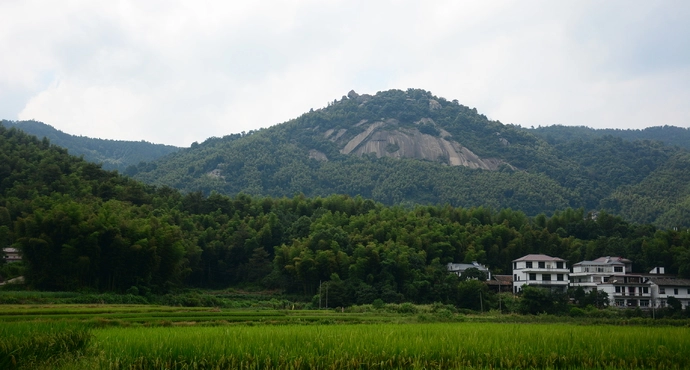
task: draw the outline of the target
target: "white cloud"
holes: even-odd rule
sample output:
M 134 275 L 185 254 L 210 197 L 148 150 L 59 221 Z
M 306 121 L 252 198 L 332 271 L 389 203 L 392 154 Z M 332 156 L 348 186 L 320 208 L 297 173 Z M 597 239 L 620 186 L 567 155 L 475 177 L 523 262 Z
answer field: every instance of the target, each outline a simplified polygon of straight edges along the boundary
M 667 1 L 662 7 L 647 1 L 573 2 L 527 1 L 443 1 L 428 3 L 409 1 L 321 1 L 295 0 L 246 2 L 196 1 L 87 1 L 51 2 L 30 0 L 0 2 L 0 42 L 9 52 L 0 57 L 0 118 L 41 120 L 71 134 L 185 145 L 211 137 L 265 127 L 291 119 L 313 108 L 319 108 L 353 89 L 364 94 L 392 88 L 421 88 L 476 108 L 491 118 L 525 126 L 559 124 L 638 128 L 662 124 L 689 126 L 686 104 L 690 94 L 690 29 L 684 22 L 690 14 L 690 3 Z

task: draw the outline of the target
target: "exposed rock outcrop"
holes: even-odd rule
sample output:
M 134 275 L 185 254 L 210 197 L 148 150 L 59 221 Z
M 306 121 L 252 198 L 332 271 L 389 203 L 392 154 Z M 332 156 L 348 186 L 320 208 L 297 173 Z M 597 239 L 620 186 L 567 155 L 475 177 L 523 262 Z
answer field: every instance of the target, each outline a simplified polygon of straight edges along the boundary
M 214 178 L 224 178 L 220 169 L 215 169 L 207 173 L 207 176 Z
M 498 159 L 483 159 L 457 142 L 451 139 L 451 135 L 443 129 L 438 129 L 440 135 L 434 136 L 420 132 L 417 128 L 399 126 L 398 121 L 393 119 L 367 124 L 365 130 L 349 140 L 340 151 L 344 154 L 354 154 L 361 155 L 373 152 L 377 157 L 412 158 L 442 162 L 452 166 L 463 166 L 477 169 L 496 170 L 502 165 L 506 163 Z M 418 120 L 417 125 L 436 125 L 431 119 Z M 327 136 L 331 136 L 333 132 L 329 132 Z

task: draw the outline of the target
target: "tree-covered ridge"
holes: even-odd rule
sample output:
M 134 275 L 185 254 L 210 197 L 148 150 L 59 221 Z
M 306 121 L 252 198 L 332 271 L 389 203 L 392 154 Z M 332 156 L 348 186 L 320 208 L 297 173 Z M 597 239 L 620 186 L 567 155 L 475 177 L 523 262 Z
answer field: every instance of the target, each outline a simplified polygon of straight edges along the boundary
M 316 293 L 319 282 L 327 282 L 331 305 L 370 303 L 379 298 L 386 302 L 444 302 L 476 310 L 480 293 L 490 302 L 495 298 L 478 281 L 468 281 L 447 272 L 445 263 L 479 261 L 498 273 L 510 273 L 512 260 L 530 253 L 543 253 L 567 259 L 571 263 L 607 255 L 623 256 L 634 261 L 634 270 L 641 273 L 655 266 L 665 266 L 668 272 L 690 277 L 690 230 L 659 230 L 652 226 L 630 224 L 603 211 L 593 218 L 582 209 L 566 209 L 548 217 L 542 214 L 530 219 L 522 212 L 505 209 L 496 212 L 484 207 L 464 208 L 445 206 L 389 207 L 364 198 L 341 195 L 281 198 L 253 197 L 242 193 L 231 197 L 212 192 L 208 197 L 199 192 L 183 194 L 168 187 L 154 188 L 101 169 L 50 144 L 15 129 L 0 128 L 0 179 L 0 243 L 23 250 L 28 284 L 37 288 L 60 290 L 86 289 L 123 292 L 128 290 L 165 292 L 178 287 L 223 287 L 252 285 L 310 296 Z
M 662 202 L 662 208 L 652 213 L 640 209 L 637 203 L 624 197 L 636 197 L 638 193 L 621 193 L 625 188 L 636 192 L 645 184 L 666 187 L 678 187 L 677 178 L 671 176 L 655 177 L 674 158 L 688 151 L 651 141 L 630 141 L 608 136 L 548 142 L 528 130 L 494 121 L 455 101 L 449 101 L 422 90 L 409 89 L 380 92 L 375 95 L 359 95 L 355 93 L 329 103 L 328 107 L 312 111 L 286 123 L 246 134 L 215 138 L 155 161 L 128 168 L 127 173 L 146 183 L 169 186 L 189 192 L 200 191 L 207 195 L 214 191 L 230 195 L 242 192 L 255 196 L 281 197 L 302 194 L 311 197 L 339 194 L 360 195 L 388 205 L 443 204 L 466 208 L 483 206 L 495 209 L 507 208 L 518 209 L 531 216 L 541 213 L 549 214 L 568 207 L 590 210 L 604 209 L 623 214 L 629 221 L 650 222 L 662 227 L 690 227 L 690 218 L 679 217 L 682 213 L 672 201 Z M 349 155 L 343 153 L 345 145 L 375 125 L 377 130 L 396 132 L 425 132 L 430 136 L 443 134 L 444 139 L 458 143 L 480 157 L 503 164 L 495 171 L 472 170 L 461 166 L 449 166 L 442 161 L 381 157 L 373 154 Z M 685 161 L 674 170 L 690 171 Z M 644 213 L 661 217 L 637 218 Z M 391 152 L 399 149 L 389 142 Z M 622 200 L 624 208 L 617 206 Z
M 549 143 L 553 144 L 566 141 L 577 140 L 587 140 L 607 136 L 618 137 L 628 141 L 642 141 L 646 140 L 663 142 L 668 145 L 682 147 L 686 149 L 690 149 L 690 128 L 685 128 L 665 125 L 661 126 L 650 127 L 643 129 L 596 129 L 583 126 L 570 126 L 554 125 L 552 126 L 540 127 L 528 130 L 530 132 L 545 139 Z
M 76 156 L 82 156 L 88 161 L 102 165 L 105 169 L 123 172 L 127 167 L 143 162 L 149 162 L 176 151 L 181 148 L 168 145 L 156 144 L 143 141 L 136 142 L 134 141 L 108 140 L 69 135 L 44 123 L 35 121 L 12 121 L 2 120 L 0 124 L 8 128 L 15 127 L 29 134 L 41 138 L 46 137 L 54 144 L 68 149 L 69 153 Z

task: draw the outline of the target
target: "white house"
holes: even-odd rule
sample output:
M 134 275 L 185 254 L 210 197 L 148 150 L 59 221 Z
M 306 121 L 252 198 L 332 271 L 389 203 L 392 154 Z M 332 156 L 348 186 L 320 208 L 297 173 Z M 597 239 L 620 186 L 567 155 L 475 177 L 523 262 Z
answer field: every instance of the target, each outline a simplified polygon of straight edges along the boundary
M 542 254 L 529 254 L 513 261 L 513 292 L 517 293 L 521 291 L 524 285 L 538 286 L 548 288 L 554 291 L 565 292 L 569 284 L 569 275 L 570 271 L 566 265 L 566 261 L 560 258 L 550 256 Z
M 22 260 L 19 250 L 15 248 L 3 248 L 3 251 L 5 255 L 5 261 L 9 263 L 10 262 L 17 262 Z
M 447 266 L 448 271 L 455 274 L 459 276 L 463 273 L 470 268 L 475 268 L 485 273 L 488 281 L 492 279 L 491 273 L 487 267 L 474 261 L 470 264 L 462 263 L 448 263 Z
M 606 257 L 591 261 L 583 261 L 573 264 L 572 268 L 573 270 L 570 275 L 571 285 L 578 287 L 583 287 L 586 291 L 590 291 L 601 283 L 604 277 L 615 275 L 623 275 L 630 271 L 622 261 L 618 258 Z
M 684 310 L 690 308 L 690 280 L 674 277 L 676 276 L 663 275 L 663 269 L 656 268 L 647 275 L 650 282 L 653 304 L 656 307 L 665 307 L 668 305 L 667 301 L 669 297 L 674 297 L 680 301 Z
M 582 261 L 573 265 L 573 271 L 570 276 L 571 286 L 575 288 L 582 287 L 585 292 L 589 292 L 593 290 L 604 291 L 609 295 L 609 305 L 623 307 L 651 307 L 652 295 L 648 279 L 644 276 L 631 274 L 632 270 L 632 262 L 623 257 L 602 257 L 592 261 Z

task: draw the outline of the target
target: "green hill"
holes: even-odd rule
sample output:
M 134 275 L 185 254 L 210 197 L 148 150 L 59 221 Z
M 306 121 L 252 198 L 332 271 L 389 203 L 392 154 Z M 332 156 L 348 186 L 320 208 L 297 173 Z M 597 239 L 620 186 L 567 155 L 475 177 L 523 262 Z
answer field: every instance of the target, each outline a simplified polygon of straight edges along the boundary
M 76 156 L 82 156 L 88 161 L 99 164 L 105 169 L 123 171 L 129 166 L 144 162 L 149 162 L 176 151 L 181 148 L 168 145 L 154 144 L 143 141 L 129 141 L 97 139 L 80 136 L 75 136 L 64 133 L 45 123 L 34 121 L 10 121 L 4 120 L 0 123 L 8 128 L 15 127 L 29 134 L 41 138 L 46 137 L 54 144 L 68 149 L 69 153 Z
M 494 273 L 509 273 L 514 259 L 530 253 L 542 253 L 562 257 L 572 263 L 608 255 L 622 256 L 635 261 L 634 270 L 641 273 L 655 266 L 667 266 L 667 272 L 690 276 L 690 231 L 659 230 L 649 225 L 635 225 L 602 211 L 595 217 L 581 209 L 562 209 L 550 217 L 540 215 L 529 219 L 522 211 L 442 206 L 388 207 L 368 199 L 347 196 L 262 198 L 239 194 L 229 197 L 214 193 L 207 197 L 197 191 L 185 194 L 168 187 L 154 188 L 67 154 L 64 149 L 17 130 L 0 126 L 0 247 L 14 246 L 22 251 L 28 287 L 62 291 L 79 290 L 139 293 L 143 301 L 149 292 L 166 293 L 184 287 L 207 288 L 247 287 L 277 290 L 311 299 L 322 281 L 328 284 L 329 304 L 336 306 L 371 303 L 378 298 L 386 302 L 444 303 L 475 310 L 481 297 L 485 309 L 497 309 L 498 299 L 484 284 L 448 273 L 446 263 L 477 261 L 490 267 Z M 674 158 L 654 171 L 671 175 L 686 164 Z M 527 176 L 524 170 L 506 169 L 507 164 L 497 171 L 474 170 L 473 175 L 503 173 L 512 176 Z M 420 171 L 428 171 L 420 160 L 384 158 L 382 164 L 407 163 Z M 184 305 L 203 304 L 194 294 L 184 297 Z M 237 143 L 266 139 L 256 133 Z M 364 162 L 354 162 L 363 172 L 373 157 Z M 213 148 L 213 140 L 195 149 Z M 432 163 L 439 168 L 455 168 Z M 344 162 L 358 157 L 345 156 Z
M 570 126 L 554 125 L 528 130 L 533 133 L 543 138 L 548 142 L 552 144 L 560 142 L 576 140 L 587 140 L 607 136 L 614 136 L 628 141 L 643 140 L 657 141 L 665 143 L 667 145 L 678 146 L 686 149 L 690 149 L 690 128 L 683 128 L 672 126 L 662 126 L 650 127 L 643 129 L 595 129 L 583 126 Z
M 644 186 L 678 186 L 676 177 L 669 175 L 657 179 L 660 173 L 690 170 L 682 160 L 679 165 L 666 168 L 667 164 L 685 155 L 686 150 L 654 141 L 630 141 L 609 135 L 587 137 L 549 142 L 531 130 L 490 120 L 472 109 L 421 90 L 410 89 L 406 91 L 392 90 L 371 95 L 351 93 L 321 109 L 312 111 L 285 123 L 246 134 L 214 138 L 149 163 L 129 168 L 126 173 L 150 184 L 171 186 L 188 192 L 235 194 L 242 192 L 252 195 L 282 197 L 302 193 L 309 197 L 339 194 L 359 195 L 387 204 L 447 204 L 459 207 L 487 206 L 494 209 L 509 208 L 521 210 L 529 215 L 546 214 L 568 207 L 592 210 L 607 209 L 619 211 L 632 221 L 653 222 L 662 227 L 689 226 L 690 219 L 671 216 L 683 214 L 675 202 L 667 202 L 655 214 L 670 216 L 662 218 L 638 217 L 640 204 L 631 200 Z

